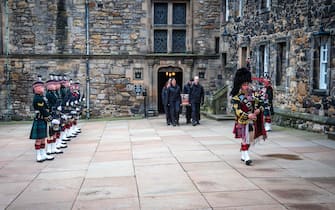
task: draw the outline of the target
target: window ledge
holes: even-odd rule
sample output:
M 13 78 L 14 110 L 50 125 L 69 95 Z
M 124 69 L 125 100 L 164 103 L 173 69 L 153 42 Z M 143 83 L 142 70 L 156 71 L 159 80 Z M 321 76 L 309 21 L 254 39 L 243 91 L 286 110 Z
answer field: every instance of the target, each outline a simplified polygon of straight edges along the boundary
M 259 9 L 259 14 L 263 14 L 270 13 L 270 8 L 262 8 L 264 9 Z
M 275 86 L 277 91 L 285 92 L 287 89 L 284 85 L 278 85 L 280 86 Z
M 313 95 L 322 96 L 327 96 L 330 94 L 328 92 L 330 91 L 323 89 L 313 89 L 312 92 Z

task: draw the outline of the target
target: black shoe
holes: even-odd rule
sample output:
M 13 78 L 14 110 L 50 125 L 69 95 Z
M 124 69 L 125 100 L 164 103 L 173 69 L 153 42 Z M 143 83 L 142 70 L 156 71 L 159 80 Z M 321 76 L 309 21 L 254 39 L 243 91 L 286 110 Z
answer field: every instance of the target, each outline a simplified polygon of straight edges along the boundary
M 252 161 L 253 160 L 248 160 L 244 163 L 247 163 L 245 164 L 249 166 L 250 164 L 251 166 Z
M 174 122 L 173 126 L 175 127 L 176 125 Z
M 198 125 L 196 123 L 192 123 L 193 127 L 194 126 Z
M 197 124 L 200 125 L 200 123 L 201 122 L 197 121 Z
M 244 162 L 245 160 L 241 158 L 241 161 Z

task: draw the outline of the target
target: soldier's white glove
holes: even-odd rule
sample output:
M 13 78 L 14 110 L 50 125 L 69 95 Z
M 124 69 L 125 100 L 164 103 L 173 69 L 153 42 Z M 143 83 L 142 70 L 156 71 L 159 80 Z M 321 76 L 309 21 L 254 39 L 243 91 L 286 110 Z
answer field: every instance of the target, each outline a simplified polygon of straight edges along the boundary
M 84 99 L 83 97 L 82 101 L 86 101 L 85 97 Z
M 50 122 L 53 124 L 59 125 L 60 124 L 59 120 L 55 119 L 54 119 Z
M 75 103 L 71 102 L 70 105 L 73 106 L 74 104 Z
M 75 104 L 78 104 L 78 100 L 75 100 Z
M 58 106 L 57 109 L 58 111 L 62 111 L 62 107 L 60 106 Z
M 79 101 L 80 102 L 83 100 L 80 98 Z
M 66 102 L 66 106 L 69 106 L 69 102 Z

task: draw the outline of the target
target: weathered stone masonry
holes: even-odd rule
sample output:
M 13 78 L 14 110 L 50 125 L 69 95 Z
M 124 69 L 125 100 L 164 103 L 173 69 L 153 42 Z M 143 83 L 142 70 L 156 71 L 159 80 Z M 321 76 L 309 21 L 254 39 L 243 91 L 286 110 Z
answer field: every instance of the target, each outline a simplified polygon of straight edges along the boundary
M 29 118 L 32 114 L 31 102 L 32 98 L 31 84 L 39 73 L 46 79 L 50 73 L 65 73 L 74 80 L 80 80 L 83 94 L 86 94 L 86 84 L 89 78 L 90 85 L 90 98 L 91 116 L 131 116 L 137 113 L 143 113 L 143 97 L 135 96 L 134 85 L 141 85 L 146 88 L 148 92 L 147 103 L 149 108 L 157 112 L 158 106 L 158 83 L 157 79 L 158 71 L 163 67 L 181 68 L 183 73 L 183 83 L 201 71 L 205 71 L 205 78 L 201 80 L 207 90 L 208 95 L 217 88 L 210 81 L 215 80 L 220 70 L 220 62 L 219 57 L 215 50 L 215 38 L 220 36 L 220 1 L 207 0 L 185 1 L 188 6 L 187 17 L 190 22 L 186 25 L 191 35 L 186 43 L 188 52 L 180 54 L 154 54 L 153 50 L 151 25 L 152 21 L 152 4 L 156 1 L 146 0 L 105 0 L 101 2 L 90 0 L 88 5 L 89 13 L 89 55 L 86 57 L 85 0 L 8 0 L 8 13 L 6 13 L 5 3 L 1 5 L 1 16 L 2 20 L 1 29 L 2 46 L 0 58 L 0 112 L 1 119 L 16 119 Z M 6 40 L 5 17 L 8 17 L 8 40 L 9 52 L 7 57 L 5 52 Z M 140 69 L 142 73 L 142 79 L 134 79 L 134 69 Z M 86 59 L 89 60 L 90 79 L 86 74 Z M 8 68 L 4 67 L 7 62 Z
M 221 33 L 225 39 L 222 43 L 221 47 L 222 52 L 227 54 L 228 63 L 237 67 L 243 65 L 243 61 L 246 57 L 242 56 L 243 47 L 247 52 L 247 56 L 251 56 L 252 70 L 255 76 L 259 76 L 262 70 L 261 45 L 268 49 L 268 68 L 271 79 L 275 89 L 275 95 L 274 104 L 279 114 L 275 118 L 278 123 L 291 126 L 318 131 L 333 130 L 335 126 L 327 119 L 335 117 L 335 100 L 334 96 L 335 80 L 335 5 L 330 1 L 281 1 L 277 0 L 265 1 L 244 1 L 243 10 L 243 15 L 238 17 L 236 10 L 238 10 L 238 1 L 229 1 L 229 20 L 225 22 L 226 0 L 222 3 L 223 18 L 221 24 Z M 328 44 L 328 64 L 327 69 L 328 75 L 328 86 L 326 90 L 321 93 L 315 87 L 318 82 L 316 78 L 319 66 L 315 65 L 320 57 L 320 35 L 319 37 L 321 25 L 326 32 L 322 42 Z M 282 75 L 278 75 L 279 62 L 282 62 Z M 226 70 L 226 78 L 231 78 L 231 73 Z M 283 48 L 285 56 L 281 58 L 280 49 Z M 264 9 L 265 2 L 269 2 L 269 7 Z M 298 116 L 304 112 L 306 116 Z M 279 113 L 286 113 L 286 115 L 282 115 Z M 293 113 L 292 115 L 287 115 L 287 113 Z

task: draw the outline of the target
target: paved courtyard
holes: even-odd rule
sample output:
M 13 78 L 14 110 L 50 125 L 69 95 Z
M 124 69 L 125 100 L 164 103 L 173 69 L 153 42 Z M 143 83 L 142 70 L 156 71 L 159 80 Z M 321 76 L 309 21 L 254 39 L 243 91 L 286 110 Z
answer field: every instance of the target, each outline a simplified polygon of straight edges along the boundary
M 162 117 L 137 120 L 102 121 L 88 121 L 80 123 L 84 132 L 69 143 L 65 153 L 57 156 L 54 161 L 39 163 L 35 162 L 35 155 L 33 149 L 33 141 L 28 139 L 31 124 L 25 123 L 6 125 L 0 124 L 0 209 L 30 209 L 34 210 L 45 209 L 110 209 L 149 210 L 172 209 L 176 210 L 197 209 L 205 210 L 210 209 L 220 210 L 225 209 L 269 210 L 286 209 L 335 209 L 335 141 L 328 140 L 324 135 L 273 126 L 274 131 L 269 134 L 269 139 L 252 148 L 251 156 L 254 161 L 254 166 L 246 166 L 240 161 L 239 142 L 233 138 L 232 132 L 233 122 L 202 119 L 200 126 L 186 125 L 184 121 L 179 127 L 167 127 Z

